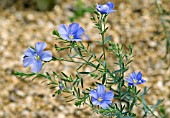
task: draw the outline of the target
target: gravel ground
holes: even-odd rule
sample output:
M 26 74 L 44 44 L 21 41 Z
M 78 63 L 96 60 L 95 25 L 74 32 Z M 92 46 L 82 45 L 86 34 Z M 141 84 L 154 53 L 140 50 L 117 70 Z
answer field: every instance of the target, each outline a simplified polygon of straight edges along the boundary
M 38 79 L 31 82 L 31 78 L 25 80 L 19 79 L 11 74 L 15 71 L 31 72 L 29 67 L 25 69 L 22 65 L 22 58 L 24 52 L 28 46 L 34 46 L 37 41 L 46 41 L 48 49 L 52 51 L 53 55 L 59 56 L 63 56 L 63 54 L 56 54 L 55 50 L 53 47 L 56 42 L 55 38 L 52 34 L 53 30 L 58 28 L 59 25 L 64 23 L 68 25 L 70 23 L 69 18 L 73 16 L 73 13 L 69 10 L 75 6 L 75 1 L 64 0 L 57 4 L 52 11 L 44 12 L 37 11 L 32 7 L 24 8 L 22 2 L 10 3 L 3 5 L 1 3 L 0 14 L 0 80 L 0 118 L 55 118 L 84 118 L 86 117 L 93 118 L 101 117 L 98 115 L 93 113 L 88 109 L 84 107 L 77 108 L 71 103 L 65 103 L 65 98 L 61 96 L 52 97 L 53 91 L 49 89 L 46 83 L 41 83 L 43 80 Z M 152 87 L 146 99 L 151 104 L 155 104 L 158 99 L 165 99 L 163 105 L 169 115 L 170 113 L 170 55 L 169 53 L 165 59 L 165 48 L 166 42 L 164 38 L 166 36 L 162 32 L 163 28 L 162 28 L 156 8 L 153 0 L 149 1 L 132 1 L 127 2 L 116 0 L 115 4 L 117 12 L 108 16 L 108 25 L 110 29 L 106 35 L 112 35 L 113 39 L 112 41 L 126 45 L 130 43 L 134 44 L 134 60 L 131 64 L 130 68 L 127 73 L 129 73 L 135 70 L 142 72 L 144 77 L 147 81 L 145 86 Z M 76 20 L 85 30 L 92 41 L 100 38 L 100 34 L 96 34 L 97 30 L 92 27 L 94 26 L 90 20 L 91 15 L 87 13 L 82 17 Z M 69 63 L 51 62 L 43 68 L 42 72 L 54 70 L 58 72 L 63 71 L 68 74 L 73 72 L 71 72 L 75 65 Z M 170 3 L 168 0 L 160 1 L 159 2 L 164 8 L 170 12 Z M 86 6 L 88 6 L 98 2 L 95 0 L 92 1 L 84 0 Z M 99 52 L 98 48 L 95 44 L 93 49 Z M 168 20 L 170 17 L 166 16 Z M 6 8 L 3 6 L 9 6 Z M 140 86 L 141 90 L 143 86 Z

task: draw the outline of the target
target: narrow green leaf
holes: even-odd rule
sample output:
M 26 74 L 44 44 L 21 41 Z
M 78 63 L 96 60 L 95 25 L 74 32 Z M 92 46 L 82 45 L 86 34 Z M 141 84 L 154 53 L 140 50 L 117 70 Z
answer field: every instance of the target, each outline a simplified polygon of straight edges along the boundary
M 106 73 L 103 74 L 102 84 L 104 84 L 106 80 Z
M 105 44 L 111 40 L 112 38 L 111 34 L 110 36 L 109 36 L 105 39 L 104 44 Z
M 64 72 L 61 72 L 67 79 L 68 77 Z
M 79 72 L 79 74 L 90 74 L 90 72 Z

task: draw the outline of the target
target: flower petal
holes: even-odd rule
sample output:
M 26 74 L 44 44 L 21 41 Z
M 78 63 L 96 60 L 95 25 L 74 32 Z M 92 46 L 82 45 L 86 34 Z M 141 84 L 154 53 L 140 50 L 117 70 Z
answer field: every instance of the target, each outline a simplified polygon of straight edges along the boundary
M 25 68 L 30 65 L 35 61 L 35 58 L 33 57 L 25 57 L 23 60 L 23 65 Z
M 112 10 L 114 8 L 114 4 L 111 2 L 109 2 L 105 5 L 108 5 L 110 10 Z
M 109 6 L 105 5 L 101 5 L 95 8 L 99 11 L 99 12 L 103 14 L 107 14 L 109 10 Z
M 97 86 L 97 90 L 98 96 L 100 96 L 104 94 L 106 89 L 104 85 L 100 84 Z
M 142 73 L 140 72 L 139 71 L 136 77 L 137 80 L 141 80 L 142 78 Z
M 75 35 L 76 38 L 78 38 L 85 32 L 83 28 L 81 26 L 77 31 Z
M 134 85 L 134 83 L 128 83 L 128 86 L 130 86 Z
M 34 56 L 35 52 L 35 50 L 29 47 L 28 47 L 27 51 L 24 52 L 24 56 L 28 56 L 29 57 Z
M 105 100 L 104 102 L 109 105 L 113 104 L 112 103 L 112 101 L 110 100 Z
M 65 24 L 61 24 L 58 29 L 59 34 L 61 35 L 62 34 L 67 35 L 68 33 L 68 29 Z
M 66 40 L 69 40 L 70 42 L 70 39 L 68 35 L 62 34 L 61 33 L 61 37 Z
M 138 81 L 137 80 L 137 84 L 141 84 L 147 81 L 143 79 L 142 79 Z
M 80 38 L 76 39 L 71 39 L 74 41 L 82 41 L 82 39 Z
M 70 24 L 68 29 L 70 34 L 74 34 L 79 28 L 79 24 L 77 23 L 74 23 Z
M 133 78 L 126 78 L 126 81 L 130 83 L 133 83 Z
M 116 10 L 110 10 L 109 9 L 108 14 L 114 12 L 116 12 Z
M 52 55 L 51 51 L 43 51 L 40 57 L 42 59 L 40 60 L 46 61 L 50 61 L 52 59 Z
M 112 100 L 114 95 L 112 91 L 109 91 L 105 93 L 103 99 L 106 100 Z
M 110 108 L 109 107 L 109 105 L 104 101 L 103 100 L 100 104 L 100 106 L 104 109 Z
M 46 43 L 44 42 L 37 42 L 35 46 L 36 52 L 38 56 L 39 54 L 39 57 L 45 48 L 46 46 Z
M 46 48 L 47 44 L 44 42 L 37 42 L 35 45 L 35 47 L 37 55 L 39 55 L 40 56 L 43 50 Z
M 36 73 L 40 71 L 42 68 L 42 62 L 39 60 L 35 61 L 32 65 L 32 72 Z
M 136 77 L 136 72 L 134 72 L 129 75 L 131 79 L 135 79 Z
M 89 94 L 90 96 L 96 99 L 98 99 L 98 96 L 96 90 L 91 90 Z
M 100 102 L 96 99 L 92 97 L 92 104 L 95 105 L 100 105 Z

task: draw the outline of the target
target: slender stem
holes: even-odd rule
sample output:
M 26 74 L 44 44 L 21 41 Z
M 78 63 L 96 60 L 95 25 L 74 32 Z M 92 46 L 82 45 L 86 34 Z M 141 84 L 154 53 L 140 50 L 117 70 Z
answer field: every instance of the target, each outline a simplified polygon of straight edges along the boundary
M 100 24 L 101 25 L 101 35 L 102 35 L 102 48 L 103 48 L 104 61 L 103 62 L 104 62 L 103 67 L 104 67 L 104 74 L 103 74 L 103 78 L 105 78 L 105 80 L 103 79 L 102 82 L 104 84 L 106 80 L 107 81 L 107 79 L 106 79 L 107 77 L 106 76 L 107 76 L 106 71 L 107 71 L 107 63 L 106 62 L 105 44 L 104 44 L 105 37 L 104 34 L 105 34 L 105 19 L 106 17 L 104 15 L 101 15 Z M 103 80 L 104 80 L 104 81 Z
M 104 57 L 104 61 L 106 61 L 105 46 L 104 43 L 104 38 L 105 40 L 104 35 L 106 33 L 102 32 L 105 30 L 105 22 L 101 22 L 101 28 L 102 34 L 101 32 L 102 38 L 102 44 Z M 102 21 L 104 16 L 104 15 L 102 15 L 101 18 Z

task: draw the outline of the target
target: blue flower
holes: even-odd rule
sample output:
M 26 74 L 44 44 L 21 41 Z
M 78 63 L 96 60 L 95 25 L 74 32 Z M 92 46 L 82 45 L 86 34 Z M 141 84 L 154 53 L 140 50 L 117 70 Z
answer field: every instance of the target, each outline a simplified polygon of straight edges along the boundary
M 106 3 L 108 4 L 102 5 L 98 5 L 98 3 L 96 7 L 97 11 L 98 11 L 102 14 L 108 14 L 116 11 L 117 10 L 113 10 L 114 6 L 115 5 L 111 2 Z
M 42 42 L 37 42 L 35 46 L 35 50 L 29 47 L 28 48 L 26 52 L 25 50 L 23 62 L 23 66 L 26 68 L 27 66 L 31 65 L 32 69 L 32 72 L 36 73 L 40 71 L 42 68 L 42 61 L 41 63 L 42 59 L 44 61 L 50 61 L 52 58 L 52 53 L 49 51 L 43 51 L 46 47 L 46 43 Z
M 137 86 L 135 85 L 141 84 L 147 81 L 143 79 L 142 78 L 142 73 L 140 72 L 139 71 L 137 75 L 136 72 L 134 72 L 129 75 L 130 77 L 125 80 L 128 82 L 128 86 L 133 86 L 131 85 Z
M 106 89 L 104 85 L 98 85 L 97 88 L 97 90 L 91 90 L 89 95 L 92 97 L 92 104 L 95 105 L 99 105 L 104 109 L 110 108 L 109 107 L 109 105 L 113 104 L 112 103 L 112 101 L 110 100 L 112 100 L 114 95 L 112 91 L 105 92 Z
M 71 24 L 70 24 L 68 28 L 67 28 L 65 24 L 61 24 L 58 29 L 58 31 L 62 38 L 69 41 L 82 41 L 82 38 L 80 38 L 83 33 L 84 33 L 84 29 L 81 27 L 80 26 L 78 23 L 73 23 Z

